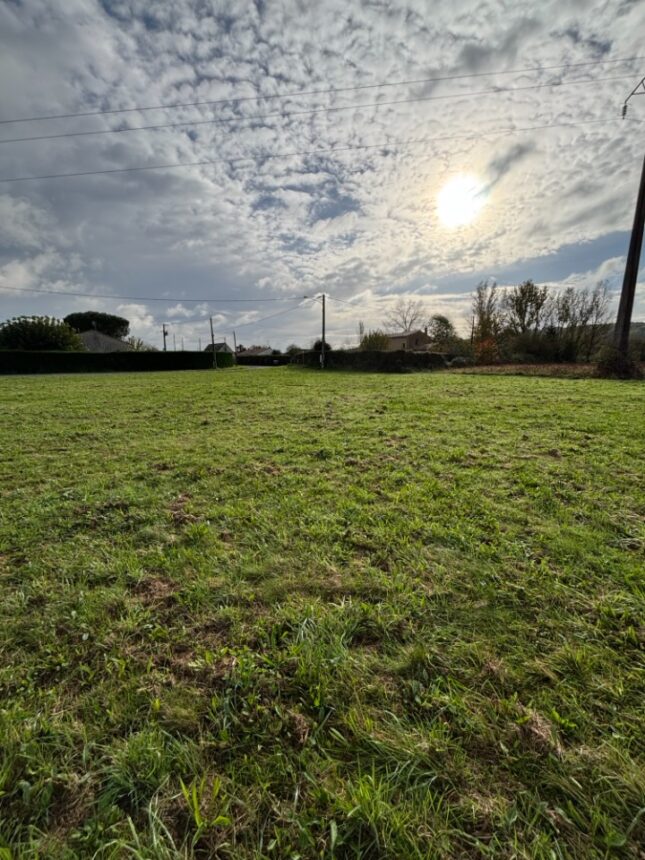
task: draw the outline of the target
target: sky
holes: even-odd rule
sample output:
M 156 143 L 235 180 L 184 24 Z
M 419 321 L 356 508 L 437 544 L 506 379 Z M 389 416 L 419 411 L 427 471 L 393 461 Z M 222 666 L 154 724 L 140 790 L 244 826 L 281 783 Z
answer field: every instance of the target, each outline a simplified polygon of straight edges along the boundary
M 617 306 L 644 151 L 645 98 L 632 98 L 626 121 L 620 118 L 622 102 L 645 73 L 645 3 L 635 0 L 533 0 L 428 2 L 251 0 L 150 2 L 146 0 L 4 0 L 0 5 L 0 319 L 26 314 L 64 315 L 93 308 L 127 317 L 133 334 L 160 348 L 162 323 L 169 324 L 170 347 L 195 349 L 208 343 L 212 315 L 216 338 L 245 344 L 310 345 L 320 331 L 321 303 L 306 297 L 327 293 L 327 338 L 335 348 L 356 343 L 359 320 L 367 329 L 379 327 L 400 296 L 422 301 L 428 313 L 446 313 L 462 333 L 468 329 L 471 294 L 478 281 L 492 277 L 503 287 L 529 278 L 553 287 L 591 287 L 605 278 Z M 437 203 L 466 177 L 474 183 L 478 212 L 469 223 L 448 224 Z M 633 319 L 645 320 L 645 285 L 641 269 Z

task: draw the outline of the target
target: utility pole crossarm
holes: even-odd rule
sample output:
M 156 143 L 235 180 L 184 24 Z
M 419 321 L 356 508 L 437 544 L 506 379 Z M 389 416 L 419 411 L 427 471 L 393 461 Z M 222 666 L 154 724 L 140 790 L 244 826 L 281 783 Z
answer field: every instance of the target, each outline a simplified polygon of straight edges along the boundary
M 628 104 L 631 98 L 638 95 L 645 95 L 645 76 L 640 81 L 626 98 L 622 108 L 622 116 L 624 120 L 627 112 Z

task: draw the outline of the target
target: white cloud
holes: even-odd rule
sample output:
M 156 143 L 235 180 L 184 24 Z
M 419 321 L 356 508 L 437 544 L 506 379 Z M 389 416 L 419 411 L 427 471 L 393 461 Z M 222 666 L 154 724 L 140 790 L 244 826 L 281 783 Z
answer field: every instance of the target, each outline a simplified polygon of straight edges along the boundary
M 339 312 L 339 336 L 354 330 L 359 314 L 379 322 L 381 296 L 423 292 L 438 280 L 467 278 L 532 261 L 527 277 L 540 279 L 539 260 L 577 245 L 588 247 L 630 227 L 641 144 L 637 124 L 618 121 L 619 105 L 641 71 L 633 64 L 497 76 L 274 100 L 1 126 L 3 138 L 157 123 L 238 117 L 236 123 L 0 145 L 0 177 L 86 171 L 185 161 L 217 161 L 210 166 L 0 185 L 0 287 L 60 284 L 61 289 L 168 298 L 168 303 L 135 303 L 133 328 L 159 338 L 160 322 L 172 319 L 195 339 L 210 314 L 221 310 L 221 328 L 267 316 L 262 305 L 237 312 L 227 306 L 182 304 L 182 298 L 223 295 L 250 298 L 326 290 L 340 296 L 372 296 L 364 305 Z M 427 0 L 411 0 L 405 5 L 329 2 L 301 7 L 292 0 L 267 6 L 236 2 L 151 4 L 142 0 L 26 0 L 0 6 L 0 98 L 5 117 L 71 112 L 353 86 L 463 73 L 592 61 L 639 54 L 645 7 L 637 3 L 587 4 L 521 0 L 511 5 L 461 0 L 428 8 Z M 490 185 L 490 198 L 476 222 L 451 232 L 437 221 L 436 194 L 448 179 L 459 172 L 476 173 Z M 286 343 L 315 331 L 305 309 L 252 331 L 254 338 Z M 435 310 L 467 316 L 467 288 L 442 288 L 428 301 Z M 472 96 L 473 91 L 572 80 L 589 80 L 581 85 Z M 97 304 L 98 300 L 42 298 L 38 307 L 64 312 Z M 276 159 L 260 155 L 387 143 L 385 147 Z M 245 120 L 252 115 L 349 105 L 352 110 Z M 502 136 L 485 134 L 499 128 L 521 128 L 550 122 L 566 126 Z M 33 294 L 8 304 L 9 312 L 36 307 Z M 387 105 L 382 102 L 428 95 L 443 100 Z M 567 127 L 566 123 L 609 119 L 609 123 Z M 560 280 L 584 270 L 577 259 Z M 608 262 L 623 252 L 618 245 L 607 253 Z M 426 142 L 397 147 L 397 142 L 430 139 Z

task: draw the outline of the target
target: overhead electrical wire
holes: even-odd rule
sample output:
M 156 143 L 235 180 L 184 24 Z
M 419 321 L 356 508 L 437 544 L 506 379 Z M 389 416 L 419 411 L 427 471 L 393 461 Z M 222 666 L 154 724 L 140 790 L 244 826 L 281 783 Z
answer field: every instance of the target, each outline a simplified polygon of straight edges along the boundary
M 502 88 L 493 88 L 477 91 L 414 97 L 359 104 L 310 108 L 292 111 L 278 111 L 271 113 L 208 119 L 119 128 L 78 131 L 0 139 L 0 145 L 6 144 L 107 135 L 175 128 L 184 128 L 208 125 L 219 125 L 260 121 L 279 118 L 284 119 L 300 116 L 342 112 L 407 104 L 468 98 L 550 88 L 557 88 L 583 84 L 610 82 L 628 79 L 632 75 L 623 75 L 614 77 L 554 82 Z
M 8 290 L 19 292 L 29 292 L 44 293 L 61 296 L 84 297 L 100 299 L 110 299 L 132 301 L 178 303 L 259 303 L 269 302 L 300 301 L 304 300 L 305 296 L 298 296 L 250 299 L 212 297 L 193 298 L 161 297 L 129 296 L 109 294 L 87 293 L 82 292 L 50 290 L 45 288 L 34 288 L 1 286 L 0 291 Z
M 271 319 L 290 313 L 304 306 L 300 303 L 297 305 L 256 320 L 235 325 L 234 327 L 236 331 L 240 328 L 256 325 Z
M 194 107 L 241 103 L 335 94 L 388 87 L 434 83 L 456 80 L 462 80 L 512 74 L 523 74 L 598 66 L 603 65 L 644 61 L 644 56 L 589 61 L 580 63 L 570 63 L 481 72 L 473 72 L 395 81 L 389 81 L 318 90 L 295 91 L 255 96 L 246 96 L 187 102 L 162 103 L 162 104 L 66 113 L 9 118 L 0 120 L 0 125 L 13 123 L 42 121 L 93 116 L 112 115 L 124 113 L 175 109 L 187 107 Z
M 282 316 L 307 306 L 302 304 L 303 299 L 300 299 L 298 304 L 294 306 L 263 317 L 259 319 L 241 323 L 231 323 L 230 328 L 236 330 L 242 328 L 256 325 L 277 317 Z M 197 318 L 185 320 L 168 320 L 165 325 L 177 327 L 181 325 L 194 325 L 207 322 L 207 317 L 205 318 Z
M 436 136 L 404 141 L 389 141 L 373 144 L 354 144 L 336 147 L 307 150 L 299 150 L 277 153 L 265 153 L 247 156 L 227 157 L 190 162 L 179 162 L 95 170 L 13 177 L 0 177 L 0 184 L 104 175 L 121 174 L 145 171 L 181 168 L 211 166 L 219 164 L 231 164 L 316 155 L 320 155 L 351 151 L 378 149 L 393 149 L 442 141 L 467 140 L 477 140 L 496 135 L 501 137 L 523 132 L 551 128 L 564 128 L 598 124 L 604 124 L 622 121 L 617 117 L 609 119 L 601 119 L 559 123 L 547 123 L 533 126 L 513 127 L 482 132 L 478 134 Z

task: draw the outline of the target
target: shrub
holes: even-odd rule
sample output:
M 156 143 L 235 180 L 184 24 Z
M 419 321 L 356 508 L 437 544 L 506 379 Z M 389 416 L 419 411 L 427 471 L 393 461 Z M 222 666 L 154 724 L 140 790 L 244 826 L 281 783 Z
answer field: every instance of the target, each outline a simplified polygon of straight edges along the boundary
M 602 349 L 597 366 L 597 370 L 598 374 L 604 377 L 624 379 L 643 379 L 643 374 L 638 362 L 631 354 L 626 355 L 622 352 L 613 346 L 607 346 Z
M 479 341 L 475 344 L 475 359 L 478 364 L 492 364 L 500 361 L 500 353 L 499 346 L 495 338 L 491 337 L 487 337 Z
M 373 330 L 375 331 L 370 331 L 363 335 L 360 342 L 360 347 L 362 351 L 379 350 L 386 350 L 389 344 L 389 336 L 380 330 Z
M 291 356 L 286 354 L 270 355 L 252 355 L 238 354 L 236 360 L 236 364 L 243 366 L 273 366 L 289 364 L 293 358 L 297 360 L 297 356 Z
M 323 343 L 322 339 L 317 339 L 314 343 L 312 348 L 314 352 L 321 352 Z M 325 340 L 324 347 L 326 353 L 333 351 L 331 345 Z
M 71 327 L 64 322 L 55 318 L 46 316 L 22 316 L 8 320 L 0 325 L 0 350 L 24 350 L 28 351 L 43 350 L 52 350 L 68 352 L 84 350 L 83 343 Z
M 441 369 L 446 367 L 445 357 L 441 354 L 428 352 L 396 351 L 345 351 L 339 350 L 329 354 L 325 366 L 330 369 L 341 369 L 399 373 L 409 372 L 410 370 Z M 319 353 L 311 351 L 296 359 L 307 366 L 312 367 L 319 367 Z
M 213 369 L 212 353 L 186 351 L 158 352 L 141 352 L 129 351 L 108 353 L 27 351 L 0 351 L 0 374 L 49 373 L 70 373 L 150 371 L 202 369 Z M 218 369 L 233 366 L 233 356 L 230 354 L 217 354 Z

